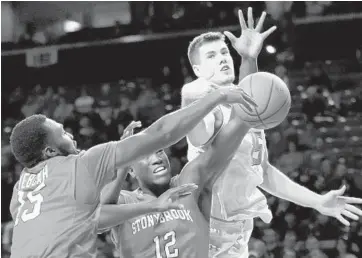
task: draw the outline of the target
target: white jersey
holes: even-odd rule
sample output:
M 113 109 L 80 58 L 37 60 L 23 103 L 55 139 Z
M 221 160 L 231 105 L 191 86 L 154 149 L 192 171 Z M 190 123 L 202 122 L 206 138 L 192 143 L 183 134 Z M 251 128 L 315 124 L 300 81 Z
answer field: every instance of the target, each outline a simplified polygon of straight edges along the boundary
M 265 134 L 263 130 L 251 129 L 244 138 L 234 157 L 229 165 L 215 183 L 212 195 L 212 202 L 210 224 L 210 257 L 243 257 L 247 257 L 247 244 L 249 240 L 253 226 L 253 218 L 259 217 L 265 222 L 269 223 L 273 217 L 267 205 L 266 198 L 258 188 L 263 182 L 263 170 L 261 165 L 265 158 L 266 145 Z M 205 150 L 201 147 L 194 147 L 187 138 L 188 144 L 188 160 L 192 160 Z M 224 124 L 229 121 L 231 113 L 231 108 L 224 106 L 220 106 L 224 117 Z M 196 87 L 197 80 L 183 87 L 183 96 L 190 86 Z M 205 119 L 206 124 L 213 120 L 208 115 Z

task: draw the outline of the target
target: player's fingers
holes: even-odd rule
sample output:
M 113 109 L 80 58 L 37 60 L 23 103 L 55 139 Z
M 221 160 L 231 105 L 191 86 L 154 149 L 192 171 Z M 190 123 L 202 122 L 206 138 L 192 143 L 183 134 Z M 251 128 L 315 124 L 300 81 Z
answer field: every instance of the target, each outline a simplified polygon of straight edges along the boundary
M 235 43 L 237 39 L 236 36 L 234 36 L 231 32 L 227 31 L 225 31 L 224 34 L 230 41 L 233 45 Z
M 362 210 L 352 205 L 348 204 L 346 204 L 345 207 L 345 209 L 356 214 L 360 216 L 362 216 Z
M 179 193 L 177 197 L 179 199 L 186 197 L 192 194 L 192 192 L 182 192 L 184 193 Z
M 340 213 L 336 218 L 343 224 L 346 226 L 350 226 L 350 224 Z
M 274 26 L 270 28 L 266 31 L 262 33 L 263 40 L 264 39 L 265 39 L 277 29 L 277 28 L 278 27 Z
M 341 215 L 345 215 L 344 216 L 354 220 L 359 220 L 359 217 L 356 215 L 347 210 L 343 210 L 341 213 L 343 214 Z
M 361 204 L 362 204 L 362 199 L 360 198 L 350 197 L 342 196 L 338 196 L 338 199 L 340 199 L 346 202 L 346 203 Z
M 177 197 L 178 196 L 181 194 L 189 192 L 191 192 L 197 189 L 199 187 L 195 184 L 183 184 L 183 185 L 172 188 L 169 191 L 170 195 L 173 196 Z
M 126 129 L 130 130 L 134 130 L 133 129 L 141 126 L 143 124 L 139 121 L 132 121 L 132 122 L 129 126 L 128 125 Z
M 246 101 L 253 106 L 256 107 L 258 106 L 256 102 L 252 97 L 247 94 L 248 93 L 243 92 L 243 96 Z
M 255 31 L 260 32 L 261 32 L 264 22 L 266 16 L 266 12 L 264 10 L 259 20 L 255 29 Z
M 239 104 L 245 107 L 247 110 L 248 108 L 248 111 L 252 112 L 253 110 L 249 103 L 247 102 L 243 99 L 243 101 Z
M 174 203 L 170 203 L 168 206 L 169 209 L 177 209 L 182 210 L 180 209 L 185 209 L 183 204 Z
M 249 29 L 253 29 L 254 27 L 254 21 L 253 16 L 252 9 L 250 6 L 248 9 L 248 27 Z
M 242 31 L 247 29 L 247 27 L 244 17 L 242 10 L 240 9 L 238 12 L 239 20 L 241 28 Z

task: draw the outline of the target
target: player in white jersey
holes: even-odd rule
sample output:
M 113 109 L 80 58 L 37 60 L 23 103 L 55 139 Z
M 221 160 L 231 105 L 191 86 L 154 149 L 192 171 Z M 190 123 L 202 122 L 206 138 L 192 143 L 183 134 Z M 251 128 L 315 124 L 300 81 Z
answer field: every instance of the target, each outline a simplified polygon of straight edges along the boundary
M 251 129 L 243 140 L 232 161 L 215 184 L 211 196 L 204 194 L 205 203 L 210 203 L 209 199 L 212 198 L 212 204 L 210 220 L 210 244 L 209 257 L 241 258 L 248 257 L 248 243 L 253 227 L 253 218 L 259 217 L 265 222 L 270 222 L 272 218 L 265 196 L 259 189 L 259 187 L 273 195 L 290 201 L 302 206 L 313 208 L 325 215 L 335 217 L 343 224 L 350 225 L 345 217 L 356 220 L 362 215 L 362 211 L 350 203 L 362 203 L 362 199 L 342 196 L 345 190 L 345 186 L 338 190 L 334 190 L 322 195 L 313 192 L 302 186 L 295 183 L 269 163 L 264 131 L 262 130 Z M 221 33 L 209 32 L 196 37 L 190 44 L 188 51 L 189 60 L 198 79 L 182 87 L 182 106 L 185 106 L 217 88 L 225 86 L 232 86 L 235 78 L 232 57 Z M 229 32 L 224 33 L 243 60 L 240 69 L 240 82 L 246 75 L 257 72 L 257 59 L 263 44 L 264 39 L 274 31 L 275 27 L 271 28 L 263 33 L 260 32 L 265 18 L 264 12 L 255 28 L 251 8 L 248 8 L 248 27 L 240 10 L 239 15 L 242 35 L 238 38 Z M 188 134 L 188 159 L 192 160 L 205 150 L 208 143 L 215 133 L 214 114 L 212 111 L 207 117 Z M 224 123 L 228 122 L 230 114 L 230 107 L 223 105 Z

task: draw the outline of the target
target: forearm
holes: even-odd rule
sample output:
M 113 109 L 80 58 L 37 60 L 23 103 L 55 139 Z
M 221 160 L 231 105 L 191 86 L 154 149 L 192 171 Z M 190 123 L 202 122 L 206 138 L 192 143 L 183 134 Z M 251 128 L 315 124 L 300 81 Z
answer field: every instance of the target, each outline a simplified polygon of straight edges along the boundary
M 214 182 L 220 175 L 224 169 L 229 163 L 235 154 L 243 139 L 251 127 L 241 119 L 239 115 L 237 115 L 236 110 L 241 107 L 235 105 L 232 110 L 230 121 L 224 125 L 213 141 L 210 147 L 200 158 L 200 163 L 204 165 L 204 169 L 199 170 L 201 174 L 200 179 L 205 181 L 205 187 L 211 189 Z
M 120 141 L 117 144 L 116 167 L 122 167 L 130 164 L 161 149 L 168 147 L 182 139 L 190 131 L 210 112 L 227 97 L 219 91 L 214 91 L 203 98 L 179 110 L 162 117 L 142 132 Z
M 240 82 L 247 76 L 254 73 L 258 72 L 257 59 L 249 58 L 242 58 L 242 62 L 240 66 L 239 73 L 239 82 Z
M 100 200 L 101 204 L 116 204 L 122 187 L 122 184 L 126 178 L 128 167 L 125 167 L 120 169 L 121 171 L 118 172 L 115 180 L 105 186 L 102 190 Z
M 152 202 L 140 202 L 142 203 L 133 204 L 111 205 L 101 205 L 100 217 L 98 227 L 99 231 L 117 226 L 128 220 L 138 216 L 157 211 L 157 209 Z
M 301 206 L 306 207 L 315 208 L 319 202 L 320 198 L 320 195 L 294 182 L 288 177 L 276 168 L 270 164 L 264 169 L 268 169 L 264 173 L 264 181 L 261 187 L 268 192 L 273 195 L 278 197 L 292 202 Z
M 216 92 L 212 92 L 205 97 L 179 110 L 169 114 L 161 118 L 153 124 L 145 131 L 150 134 L 159 137 L 160 143 L 160 148 L 167 147 L 175 143 L 181 139 L 190 131 L 209 113 L 220 103 L 223 97 L 220 93 Z

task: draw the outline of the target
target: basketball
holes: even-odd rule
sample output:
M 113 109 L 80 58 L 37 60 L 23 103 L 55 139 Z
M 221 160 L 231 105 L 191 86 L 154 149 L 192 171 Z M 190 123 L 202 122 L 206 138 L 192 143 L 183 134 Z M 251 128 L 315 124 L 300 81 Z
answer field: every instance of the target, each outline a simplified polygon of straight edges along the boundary
M 288 87 L 281 78 L 273 74 L 265 72 L 258 72 L 245 77 L 239 84 L 240 87 L 255 100 L 258 106 L 251 112 L 244 107 L 240 105 L 244 112 L 243 117 L 244 121 L 250 124 L 251 127 L 257 129 L 269 129 L 275 127 L 284 121 L 287 116 L 290 109 L 291 101 L 291 96 Z

